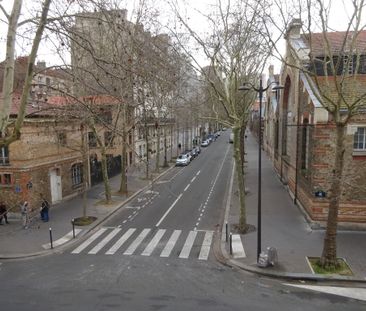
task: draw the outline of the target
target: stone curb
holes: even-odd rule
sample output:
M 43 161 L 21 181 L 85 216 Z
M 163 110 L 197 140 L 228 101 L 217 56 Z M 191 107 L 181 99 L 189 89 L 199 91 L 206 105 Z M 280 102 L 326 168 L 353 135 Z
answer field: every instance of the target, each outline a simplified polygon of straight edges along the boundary
M 228 253 L 225 246 L 226 242 L 225 241 L 224 229 L 227 222 L 230 210 L 232 193 L 232 189 L 234 178 L 235 162 L 233 166 L 230 182 L 227 198 L 224 215 L 223 223 L 221 227 L 221 231 L 218 238 L 219 239 L 218 243 L 220 243 L 220 250 L 223 260 L 218 260 L 223 264 L 228 266 L 232 268 L 237 268 L 248 272 L 257 274 L 273 278 L 287 279 L 294 280 L 303 280 L 323 282 L 335 281 L 339 282 L 356 283 L 361 283 L 366 284 L 366 279 L 361 279 L 352 277 L 335 275 L 328 275 L 330 276 L 316 274 L 298 273 L 281 272 L 277 271 L 272 271 L 264 270 L 267 268 L 261 268 L 253 265 L 249 265 L 238 261 L 232 258 Z
M 172 166 L 168 168 L 168 169 L 161 173 L 151 181 L 150 180 L 149 184 L 138 190 L 125 200 L 120 203 L 114 210 L 107 214 L 102 218 L 94 223 L 91 227 L 84 232 L 80 234 L 78 238 L 73 239 L 55 248 L 37 252 L 24 254 L 21 253 L 8 255 L 0 254 L 0 260 L 4 260 L 23 259 L 44 256 L 49 254 L 58 253 L 63 250 L 77 243 L 81 239 L 89 233 L 94 230 L 101 225 L 120 210 L 123 206 L 129 202 L 141 193 L 148 189 L 152 186 L 155 181 L 159 179 L 166 174 L 176 166 Z

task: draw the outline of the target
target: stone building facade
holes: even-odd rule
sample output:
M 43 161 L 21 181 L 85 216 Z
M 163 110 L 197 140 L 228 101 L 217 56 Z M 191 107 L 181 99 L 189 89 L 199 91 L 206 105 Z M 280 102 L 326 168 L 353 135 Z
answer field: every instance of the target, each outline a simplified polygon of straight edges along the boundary
M 300 32 L 302 22 L 295 20 L 290 27 L 286 36 L 287 45 L 286 64 L 283 65 L 279 79 L 284 88 L 279 95 L 269 91 L 267 95 L 267 104 L 271 109 L 267 111 L 264 134 L 265 149 L 268 153 L 281 180 L 287 187 L 295 203 L 300 205 L 306 213 L 311 221 L 323 225 L 327 219 L 331 181 L 333 177 L 336 137 L 335 124 L 330 114 L 319 100 L 317 87 L 301 69 L 301 62 L 309 61 L 308 55 L 311 51 L 304 37 Z M 342 184 L 341 202 L 338 217 L 340 227 L 351 228 L 366 226 L 366 186 L 366 151 L 366 110 L 359 109 L 358 114 L 352 117 L 346 128 L 344 159 L 344 168 Z M 357 90 L 363 91 L 366 86 L 366 72 L 360 71 L 353 80 L 357 85 Z M 329 37 L 332 42 L 342 42 L 345 33 L 330 33 Z M 325 79 L 319 74 L 319 85 L 325 87 Z M 361 39 L 366 38 L 366 33 L 361 33 Z M 275 79 L 274 74 L 270 72 L 270 79 Z M 320 47 L 313 44 L 314 49 Z

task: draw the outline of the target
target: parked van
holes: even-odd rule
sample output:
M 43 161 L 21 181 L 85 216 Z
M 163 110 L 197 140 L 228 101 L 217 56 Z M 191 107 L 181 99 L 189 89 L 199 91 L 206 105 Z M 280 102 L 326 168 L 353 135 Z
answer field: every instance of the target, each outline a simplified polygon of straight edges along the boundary
M 230 133 L 229 139 L 229 143 L 233 143 L 234 141 L 234 133 Z

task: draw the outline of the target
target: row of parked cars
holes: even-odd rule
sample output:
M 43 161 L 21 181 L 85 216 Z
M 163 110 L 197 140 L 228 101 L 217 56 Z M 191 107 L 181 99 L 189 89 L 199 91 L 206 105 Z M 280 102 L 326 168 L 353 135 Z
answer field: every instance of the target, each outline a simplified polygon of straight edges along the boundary
M 202 147 L 206 147 L 212 142 L 216 140 L 221 134 L 219 131 L 218 132 L 211 134 L 207 135 L 206 139 L 202 141 L 201 145 Z
M 178 156 L 176 160 L 176 166 L 186 166 L 195 158 L 201 153 L 201 150 L 199 146 L 195 146 L 192 150 L 187 150 Z M 202 141 L 201 146 L 201 147 L 205 147 L 209 146 L 210 143 L 214 141 L 220 136 L 220 132 L 215 132 L 217 133 L 207 135 L 207 137 Z
M 199 146 L 197 146 L 192 149 L 193 150 L 187 150 L 178 156 L 176 160 L 176 166 L 186 166 L 195 158 L 201 153 L 201 150 Z

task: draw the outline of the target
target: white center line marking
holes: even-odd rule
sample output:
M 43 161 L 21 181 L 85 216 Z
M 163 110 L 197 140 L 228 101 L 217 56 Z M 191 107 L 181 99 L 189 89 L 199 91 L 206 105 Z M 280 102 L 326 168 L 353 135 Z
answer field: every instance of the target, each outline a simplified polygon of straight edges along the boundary
M 156 225 L 157 228 L 162 222 L 168 214 L 173 208 L 182 196 L 182 195 L 181 193 L 169 208 L 159 221 Z
M 184 188 L 184 192 L 185 191 L 189 188 L 191 184 L 189 184 Z
M 199 175 L 201 171 L 199 170 L 196 174 L 197 177 Z
M 196 178 L 196 176 L 192 178 L 191 181 L 192 183 Z

